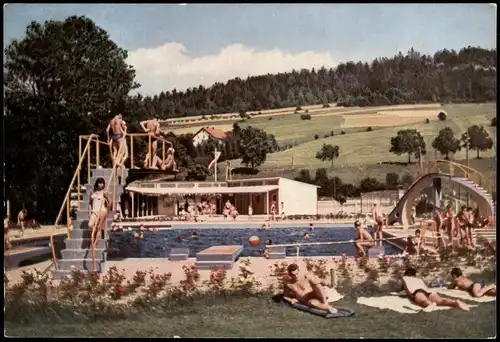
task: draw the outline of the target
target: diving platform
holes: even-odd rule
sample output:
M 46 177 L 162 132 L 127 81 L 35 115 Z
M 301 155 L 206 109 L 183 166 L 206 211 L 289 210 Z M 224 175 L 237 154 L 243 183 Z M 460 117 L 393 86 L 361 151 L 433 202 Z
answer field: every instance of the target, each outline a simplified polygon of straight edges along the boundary
M 222 269 L 220 268 L 228 269 L 232 269 L 235 262 L 243 251 L 243 245 L 231 245 L 227 246 L 213 246 L 203 250 L 196 254 L 196 259 L 195 267 L 202 270 L 213 269 L 213 268 Z

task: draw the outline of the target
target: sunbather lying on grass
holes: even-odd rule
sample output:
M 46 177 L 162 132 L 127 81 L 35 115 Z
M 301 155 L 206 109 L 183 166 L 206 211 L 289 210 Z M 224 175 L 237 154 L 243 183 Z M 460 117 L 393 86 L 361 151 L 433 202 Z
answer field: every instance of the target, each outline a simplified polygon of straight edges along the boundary
M 403 277 L 403 283 L 406 294 L 416 305 L 423 307 L 425 312 L 433 311 L 436 306 L 448 306 L 462 309 L 466 311 L 470 311 L 468 305 L 459 300 L 453 300 L 444 298 L 435 293 L 431 292 L 422 280 L 416 277 L 416 270 L 412 268 L 407 268 Z
M 307 306 L 318 309 L 327 311 L 333 314 L 337 313 L 337 309 L 330 306 L 328 302 L 328 298 L 322 285 L 327 285 L 312 273 L 300 273 L 298 265 L 292 264 L 287 267 L 287 274 L 282 278 L 285 286 L 283 295 L 289 302 L 293 303 L 297 301 Z
M 491 296 L 496 296 L 496 285 L 492 284 L 484 286 L 481 283 L 475 282 L 464 276 L 460 268 L 453 268 L 451 273 L 453 280 L 449 287 L 450 289 L 457 288 L 461 290 L 467 291 L 473 297 L 482 297 L 486 295 Z

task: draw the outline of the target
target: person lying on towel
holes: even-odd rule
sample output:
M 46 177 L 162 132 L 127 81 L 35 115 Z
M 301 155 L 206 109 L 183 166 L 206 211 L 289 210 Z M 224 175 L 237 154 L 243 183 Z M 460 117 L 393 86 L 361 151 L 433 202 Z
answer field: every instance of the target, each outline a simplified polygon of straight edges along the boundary
M 300 273 L 298 265 L 294 264 L 290 264 L 287 269 L 287 274 L 283 277 L 284 287 L 283 298 L 293 304 L 293 303 L 299 302 L 314 309 L 324 310 L 333 314 L 337 313 L 337 309 L 329 305 L 328 298 L 322 285 L 327 285 L 312 273 Z
M 453 280 L 449 287 L 451 289 L 457 288 L 461 290 L 466 291 L 473 297 L 482 297 L 486 295 L 491 296 L 496 296 L 496 285 L 492 284 L 484 286 L 481 283 L 475 282 L 464 276 L 460 268 L 452 268 L 451 275 Z
M 448 306 L 461 309 L 467 311 L 471 310 L 468 305 L 459 300 L 454 300 L 443 298 L 434 292 L 430 292 L 428 288 L 422 280 L 416 277 L 416 270 L 412 268 L 408 268 L 405 272 L 403 278 L 403 284 L 405 292 L 412 302 L 419 306 L 424 308 L 423 311 L 428 312 L 433 311 L 438 306 Z

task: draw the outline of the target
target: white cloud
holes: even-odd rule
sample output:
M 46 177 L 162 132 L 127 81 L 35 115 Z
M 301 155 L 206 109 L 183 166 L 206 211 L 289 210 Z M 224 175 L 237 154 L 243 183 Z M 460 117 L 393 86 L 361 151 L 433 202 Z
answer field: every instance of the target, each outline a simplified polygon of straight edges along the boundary
M 174 89 L 181 90 L 202 85 L 206 87 L 210 86 L 216 82 L 223 82 L 236 77 L 244 78 L 269 73 L 288 72 L 293 69 L 331 67 L 337 64 L 329 53 L 323 52 L 306 51 L 297 53 L 288 53 L 277 49 L 261 51 L 239 44 L 230 45 L 220 50 L 218 54 L 195 57 L 191 57 L 185 47 L 181 43 L 171 42 L 154 48 L 142 48 L 129 53 L 128 63 L 134 66 L 137 74 L 137 79 L 141 86 L 137 91 L 145 95 L 152 95 L 160 92 Z

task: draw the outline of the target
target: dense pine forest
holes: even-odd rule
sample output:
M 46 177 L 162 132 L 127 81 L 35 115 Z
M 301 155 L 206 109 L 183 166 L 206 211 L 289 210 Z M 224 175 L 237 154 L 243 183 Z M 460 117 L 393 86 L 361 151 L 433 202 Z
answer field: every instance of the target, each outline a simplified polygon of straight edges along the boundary
M 305 69 L 284 73 L 253 76 L 246 79 L 235 78 L 225 83 L 217 83 L 208 88 L 201 86 L 181 91 L 175 90 L 163 92 L 152 97 L 138 98 L 143 101 L 147 111 L 165 118 L 270 109 L 337 102 L 344 106 L 372 106 L 421 103 L 476 102 L 492 101 L 496 99 L 496 67 L 497 51 L 468 46 L 458 51 L 445 49 L 437 52 L 433 56 L 422 54 L 412 49 L 405 55 L 401 53 L 391 58 L 381 57 L 369 62 L 351 61 L 339 64 L 336 68 Z

